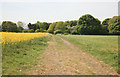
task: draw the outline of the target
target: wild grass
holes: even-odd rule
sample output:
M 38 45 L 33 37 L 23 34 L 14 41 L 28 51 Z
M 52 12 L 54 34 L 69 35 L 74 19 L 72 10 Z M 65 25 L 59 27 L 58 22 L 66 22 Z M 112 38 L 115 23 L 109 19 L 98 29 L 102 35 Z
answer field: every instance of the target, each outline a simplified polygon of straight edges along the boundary
M 113 67 L 113 68 L 118 69 L 118 36 L 107 36 L 91 35 L 64 35 L 60 36 L 72 43 L 76 46 L 78 47 L 82 50 L 91 54 L 97 58 L 99 60 L 104 61 L 104 63 L 108 64 Z
M 17 43 L 14 45 L 10 45 L 10 43 L 7 45 L 3 45 L 5 46 L 2 50 L 2 74 L 5 75 L 21 75 L 25 74 L 26 70 L 27 69 L 32 68 L 30 67 L 36 65 L 38 60 L 37 59 L 38 56 L 42 54 L 44 50 L 47 45 L 47 41 L 49 40 L 48 37 L 41 37 L 43 38 L 39 38 L 31 39 L 32 40 Z

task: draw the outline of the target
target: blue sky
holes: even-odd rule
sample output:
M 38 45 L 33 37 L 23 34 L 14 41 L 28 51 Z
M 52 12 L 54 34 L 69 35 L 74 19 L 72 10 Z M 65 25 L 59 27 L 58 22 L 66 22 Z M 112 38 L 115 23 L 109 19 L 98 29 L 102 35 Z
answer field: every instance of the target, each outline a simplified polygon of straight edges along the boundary
M 92 1 L 84 0 L 66 0 L 34 0 L 16 0 L 3 0 L 5 1 L 1 1 L 0 6 L 0 14 L 1 18 L 0 20 L 1 22 L 7 20 L 15 22 L 19 21 L 23 21 L 23 22 L 27 23 L 31 22 L 34 23 L 38 21 L 45 22 L 65 21 L 70 20 L 78 20 L 79 18 L 80 17 L 85 14 L 90 14 L 102 21 L 103 20 L 106 18 L 112 17 L 118 15 L 118 1 L 120 0 L 103 0 L 99 1 L 91 0 Z

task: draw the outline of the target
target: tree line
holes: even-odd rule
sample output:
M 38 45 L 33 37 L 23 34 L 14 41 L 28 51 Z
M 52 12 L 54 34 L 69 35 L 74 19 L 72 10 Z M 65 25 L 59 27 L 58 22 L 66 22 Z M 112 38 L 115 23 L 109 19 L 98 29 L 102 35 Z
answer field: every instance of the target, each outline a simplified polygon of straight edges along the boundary
M 103 21 L 102 22 L 96 18 L 95 19 L 92 15 L 88 14 L 86 14 L 82 16 L 78 19 L 80 20 L 65 21 L 65 22 L 62 21 L 50 23 L 45 22 L 41 22 L 37 21 L 36 23 L 32 24 L 31 23 L 27 24 L 27 25 L 29 29 L 25 29 L 23 28 L 24 24 L 21 22 L 20 21 L 16 23 L 9 21 L 3 21 L 0 27 L 1 31 L 6 32 L 48 32 L 52 34 L 63 34 L 68 35 L 66 34 L 82 35 L 88 35 L 92 34 L 92 35 L 96 34 L 94 35 L 105 34 L 120 34 L 120 16 L 115 16 L 112 18 L 107 18 Z

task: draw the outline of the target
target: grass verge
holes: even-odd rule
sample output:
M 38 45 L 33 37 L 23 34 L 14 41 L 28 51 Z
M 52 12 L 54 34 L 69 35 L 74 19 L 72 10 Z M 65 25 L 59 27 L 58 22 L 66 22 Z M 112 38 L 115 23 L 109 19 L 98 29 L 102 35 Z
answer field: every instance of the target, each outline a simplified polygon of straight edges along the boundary
M 41 54 L 42 54 L 45 48 L 48 45 L 47 42 L 48 41 L 50 40 L 50 37 L 46 36 L 48 37 L 39 38 L 31 39 L 32 40 L 16 43 L 14 45 L 10 44 L 4 46 L 2 50 L 2 74 L 5 75 L 21 75 L 25 74 L 26 70 L 27 69 L 32 68 L 30 67 L 37 64 L 37 57 Z

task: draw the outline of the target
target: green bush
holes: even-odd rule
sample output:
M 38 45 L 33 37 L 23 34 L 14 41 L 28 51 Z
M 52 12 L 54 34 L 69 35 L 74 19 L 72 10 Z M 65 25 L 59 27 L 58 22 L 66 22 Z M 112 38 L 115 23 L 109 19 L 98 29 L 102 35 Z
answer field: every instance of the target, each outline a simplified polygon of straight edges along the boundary
M 44 30 L 43 28 L 40 28 L 40 32 L 46 32 L 48 30 Z
M 49 23 L 45 22 L 40 22 L 38 23 L 39 25 L 40 30 L 42 28 L 44 30 L 48 30 L 49 26 Z
M 57 22 L 56 27 L 55 25 L 55 30 L 60 30 L 64 32 L 65 28 L 65 26 L 63 22 Z
M 50 25 L 47 31 L 48 31 L 48 32 L 53 34 L 55 29 L 56 23 L 55 21 L 54 23 L 50 24 Z
M 28 26 L 29 29 L 33 29 L 35 31 L 37 29 L 39 29 L 39 25 L 35 24 L 33 24 L 29 23 Z
M 64 33 L 60 30 L 56 30 L 55 32 L 54 30 L 54 34 L 62 34 Z
M 69 33 L 64 33 L 64 35 L 69 35 Z
M 31 33 L 35 31 L 33 29 L 29 29 L 27 30 L 22 30 L 23 33 Z
M 34 29 L 29 29 L 28 32 L 33 33 L 34 31 Z
M 24 31 L 24 28 L 20 26 L 18 27 L 17 28 L 17 32 L 22 32 L 23 29 Z
M 23 33 L 28 33 L 28 30 L 22 30 Z
M 75 35 L 78 34 L 77 30 L 74 30 L 70 33 Z
M 35 30 L 35 32 L 40 32 L 40 29 L 36 29 L 38 30 Z
M 53 35 L 53 31 L 51 30 L 47 30 L 48 33 L 52 33 Z
M 69 33 L 69 30 L 65 30 L 64 33 Z
M 40 32 L 44 32 L 45 30 L 42 28 L 40 28 Z

